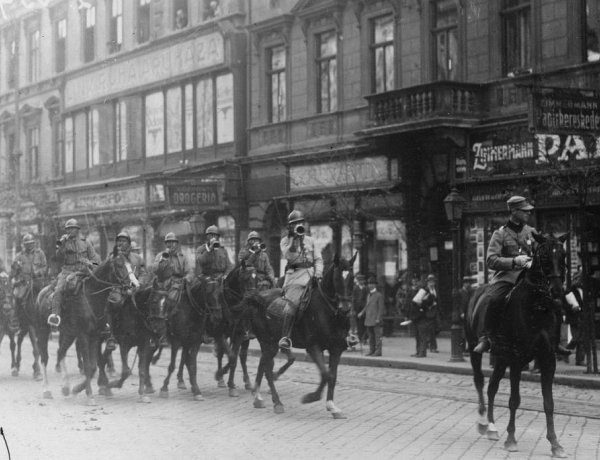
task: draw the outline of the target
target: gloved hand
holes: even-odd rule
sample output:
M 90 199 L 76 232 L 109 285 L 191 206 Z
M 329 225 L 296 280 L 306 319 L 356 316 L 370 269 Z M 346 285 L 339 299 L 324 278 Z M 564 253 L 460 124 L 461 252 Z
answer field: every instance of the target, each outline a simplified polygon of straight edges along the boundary
M 290 228 L 288 230 L 288 238 L 293 238 L 295 235 L 294 229 Z
M 529 268 L 524 266 L 529 262 L 531 262 L 531 258 L 529 256 L 525 255 L 519 255 L 514 258 L 514 265 L 519 268 Z

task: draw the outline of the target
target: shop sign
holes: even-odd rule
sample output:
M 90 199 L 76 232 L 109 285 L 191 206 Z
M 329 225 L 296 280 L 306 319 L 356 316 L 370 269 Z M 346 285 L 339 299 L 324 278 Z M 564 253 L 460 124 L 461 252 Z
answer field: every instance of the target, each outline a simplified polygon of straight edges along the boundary
M 169 185 L 168 190 L 169 204 L 174 207 L 191 207 L 195 208 L 199 207 L 203 208 L 212 207 L 216 207 L 220 205 L 218 193 L 218 183 L 203 183 L 201 184 L 193 184 Z
M 163 49 L 115 63 L 110 63 L 101 69 L 67 80 L 65 88 L 65 107 L 73 106 L 121 92 L 131 90 L 136 90 L 141 86 L 155 83 L 170 79 L 177 76 L 207 68 L 224 63 L 224 43 L 222 34 L 215 32 L 186 41 L 180 41 Z
M 298 166 L 294 166 L 290 168 L 290 191 L 298 191 L 316 189 L 342 187 L 353 187 L 359 185 L 370 184 L 387 181 L 389 177 L 388 170 L 388 161 L 386 156 L 379 156 L 377 157 L 365 158 L 357 160 L 339 161 Z
M 62 214 L 71 214 L 86 211 L 108 210 L 144 206 L 145 202 L 145 185 L 141 185 L 134 187 L 109 190 L 102 190 L 90 192 L 81 192 L 71 195 L 61 195 L 60 200 L 59 209 Z
M 397 220 L 376 220 L 376 234 L 377 240 L 381 240 L 396 241 L 400 239 L 404 233 L 405 229 L 404 225 L 401 221 Z
M 32 206 L 24 206 L 19 209 L 18 222 L 29 222 L 39 218 L 40 214 L 38 210 L 35 206 L 31 205 Z
M 600 108 L 599 97 L 595 92 L 582 90 L 561 88 L 542 88 L 532 92 L 530 112 L 530 128 L 538 133 L 576 134 L 581 133 L 596 134 L 600 133 Z

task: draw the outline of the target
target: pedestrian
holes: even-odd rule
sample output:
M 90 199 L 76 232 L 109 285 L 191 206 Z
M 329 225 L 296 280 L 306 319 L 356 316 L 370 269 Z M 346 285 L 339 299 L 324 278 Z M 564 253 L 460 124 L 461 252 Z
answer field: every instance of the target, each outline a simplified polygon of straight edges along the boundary
M 377 281 L 375 276 L 369 276 L 367 283 L 368 293 L 365 306 L 358 314 L 359 318 L 364 316 L 365 325 L 369 338 L 369 352 L 366 356 L 371 356 L 378 357 L 382 356 L 382 322 L 385 309 L 383 295 L 377 291 Z
M 364 322 L 364 317 L 359 317 L 358 314 L 365 307 L 368 291 L 366 284 L 366 277 L 362 274 L 358 274 L 355 278 L 355 283 L 352 294 L 353 312 L 355 326 L 354 331 L 361 343 L 366 344 L 367 338 L 366 330 Z
M 419 353 L 419 344 L 418 323 L 421 318 L 418 306 L 413 301 L 420 288 L 419 280 L 416 276 L 412 276 L 410 280 L 410 284 L 407 290 L 404 302 L 406 314 L 405 320 L 402 324 L 410 327 L 411 331 L 415 338 L 415 353 Z
M 412 356 L 420 358 L 426 357 L 428 348 L 435 333 L 436 324 L 438 313 L 437 291 L 435 287 L 436 277 L 432 274 L 428 274 L 426 281 L 426 286 L 420 289 L 412 300 L 418 309 L 417 317 L 418 317 L 417 327 L 419 336 L 417 353 Z M 437 346 L 433 349 L 437 350 Z

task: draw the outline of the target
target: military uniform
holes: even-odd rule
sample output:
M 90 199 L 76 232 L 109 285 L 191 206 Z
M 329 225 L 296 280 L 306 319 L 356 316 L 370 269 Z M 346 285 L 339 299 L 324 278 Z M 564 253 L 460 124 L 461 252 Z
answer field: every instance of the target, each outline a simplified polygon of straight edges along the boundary
M 226 249 L 222 247 L 211 247 L 207 244 L 199 246 L 196 257 L 196 273 L 198 277 L 203 284 L 209 307 L 212 311 L 212 315 L 218 320 L 222 314 L 222 297 L 223 289 L 222 284 L 224 279 L 232 269 L 232 265 L 228 255 Z
M 167 258 L 163 257 L 163 253 L 160 253 L 156 256 L 152 266 L 152 271 L 156 276 L 159 289 L 167 291 L 167 297 L 169 301 L 169 307 L 172 308 L 178 303 L 185 280 L 192 282 L 194 275 L 194 267 L 185 256 L 179 247 L 177 250 L 170 253 Z
M 21 286 L 27 286 L 31 281 L 34 297 L 40 291 L 43 286 L 47 271 L 47 261 L 44 252 L 38 248 L 28 248 L 18 253 L 12 265 L 11 270 L 13 278 L 13 285 L 15 289 L 21 291 Z
M 276 283 L 273 269 L 266 253 L 260 250 L 258 251 L 254 251 L 250 248 L 244 248 L 239 251 L 238 258 L 239 262 L 244 261 L 247 267 L 255 269 L 257 277 L 259 290 L 266 290 L 275 287 Z

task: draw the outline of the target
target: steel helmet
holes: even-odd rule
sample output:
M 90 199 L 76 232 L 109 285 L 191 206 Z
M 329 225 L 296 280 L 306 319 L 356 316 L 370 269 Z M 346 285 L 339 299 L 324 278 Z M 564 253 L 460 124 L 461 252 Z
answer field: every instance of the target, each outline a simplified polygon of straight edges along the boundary
M 292 224 L 297 222 L 304 221 L 304 216 L 302 212 L 298 210 L 293 210 L 288 216 L 288 224 Z
M 115 241 L 121 238 L 127 239 L 130 244 L 131 244 L 131 238 L 128 232 L 126 231 L 121 231 L 116 237 Z
M 23 236 L 22 240 L 22 244 L 30 244 L 35 242 L 33 235 L 29 234 L 31 233 L 27 233 Z
M 211 234 L 217 235 L 220 236 L 220 232 L 217 226 L 213 225 L 212 225 L 208 227 L 205 232 L 206 235 Z
M 252 239 L 258 239 L 258 240 L 262 241 L 262 239 L 259 234 L 259 233 L 255 231 L 252 231 L 248 234 L 247 241 L 249 241 Z
M 177 241 L 179 241 L 173 232 L 170 232 L 166 234 L 165 239 L 164 238 L 165 243 L 171 241 L 179 242 Z
M 80 228 L 80 226 L 77 221 L 76 219 L 69 219 L 65 224 L 65 229 L 74 228 Z

